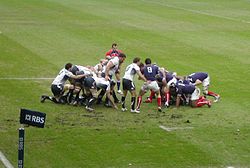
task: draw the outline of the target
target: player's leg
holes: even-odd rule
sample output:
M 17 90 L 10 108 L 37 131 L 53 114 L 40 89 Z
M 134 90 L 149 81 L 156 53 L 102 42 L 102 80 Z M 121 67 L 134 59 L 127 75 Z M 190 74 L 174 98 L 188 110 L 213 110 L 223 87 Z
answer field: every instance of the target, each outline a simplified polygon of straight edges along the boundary
M 130 87 L 130 89 L 129 90 L 131 94 L 131 112 L 137 112 L 139 111 L 136 111 L 135 107 L 136 99 L 136 89 L 134 84 L 131 80 Z
M 159 87 L 157 82 L 156 81 L 152 81 L 149 85 L 148 83 L 149 90 L 150 89 L 155 92 L 157 99 L 158 111 L 161 112 L 161 100 L 160 87 Z
M 206 98 L 202 96 L 200 98 L 200 89 L 198 88 L 196 88 L 192 94 L 191 97 L 191 106 L 194 107 L 201 107 L 205 105 L 208 105 L 206 106 L 211 107 L 211 101 L 206 99 Z
M 136 110 L 139 114 L 140 111 L 140 107 L 142 102 L 142 96 L 146 93 L 148 89 L 147 85 L 144 84 L 141 88 L 139 92 L 139 94 L 137 98 L 137 105 Z
M 120 70 L 118 69 L 115 74 L 117 80 L 116 85 L 117 83 L 117 93 L 122 95 L 123 93 L 120 89 L 121 82 L 120 79 Z
M 210 79 L 209 75 L 203 82 L 202 84 L 203 86 L 203 94 L 205 95 L 214 97 L 215 101 L 214 99 L 214 102 L 218 102 L 220 98 L 220 95 L 215 93 L 211 91 L 209 91 Z

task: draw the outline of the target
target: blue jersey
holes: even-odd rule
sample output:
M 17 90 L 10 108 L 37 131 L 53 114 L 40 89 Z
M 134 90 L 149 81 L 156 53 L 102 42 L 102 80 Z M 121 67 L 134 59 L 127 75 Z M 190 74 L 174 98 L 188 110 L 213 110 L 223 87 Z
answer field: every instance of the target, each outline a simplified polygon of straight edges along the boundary
M 192 94 L 194 92 L 195 88 L 195 86 L 191 84 L 190 86 L 190 84 L 178 83 L 177 82 L 176 91 L 178 96 L 179 94 L 179 96 L 183 94 Z
M 173 73 L 171 72 L 164 71 L 166 77 L 166 81 L 167 83 L 174 78 Z M 157 81 L 162 82 L 163 76 L 163 74 L 160 70 L 159 72 L 159 78 L 158 76 Z
M 155 81 L 156 80 L 156 76 L 159 72 L 159 70 L 158 66 L 152 65 L 146 65 L 144 68 L 143 73 L 146 79 L 151 81 Z
M 205 81 L 203 80 L 206 79 L 208 76 L 208 74 L 204 72 L 198 72 L 188 75 L 188 77 L 187 77 L 190 82 L 195 83 L 195 82 L 197 79 L 201 81 Z

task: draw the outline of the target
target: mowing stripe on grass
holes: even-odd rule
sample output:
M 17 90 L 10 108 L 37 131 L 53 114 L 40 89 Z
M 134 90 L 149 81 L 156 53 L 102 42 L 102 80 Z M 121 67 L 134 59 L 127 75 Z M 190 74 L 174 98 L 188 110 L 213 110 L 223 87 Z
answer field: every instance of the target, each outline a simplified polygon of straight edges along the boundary
M 6 77 L 4 78 L 0 78 L 0 80 L 51 80 L 55 78 L 29 78 L 23 77 L 25 78 L 13 77 L 8 77 L 10 78 Z
M 245 23 L 250 24 L 250 21 L 245 20 L 241 20 L 225 16 L 223 16 L 215 14 L 205 12 L 197 10 L 190 9 L 181 7 L 179 7 L 172 5 L 167 4 L 159 2 L 153 1 L 141 0 L 144 2 L 156 4 L 163 6 L 167 6 L 166 7 L 175 9 L 182 10 L 198 14 L 203 15 L 205 15 L 219 18 L 224 19 L 230 20 L 233 21 Z
M 160 125 L 159 127 L 164 130 L 168 132 L 170 132 L 176 130 L 182 130 L 189 129 L 193 129 L 193 127 L 167 127 Z
M 15 168 L 13 166 L 9 161 L 0 150 L 0 159 L 6 168 Z

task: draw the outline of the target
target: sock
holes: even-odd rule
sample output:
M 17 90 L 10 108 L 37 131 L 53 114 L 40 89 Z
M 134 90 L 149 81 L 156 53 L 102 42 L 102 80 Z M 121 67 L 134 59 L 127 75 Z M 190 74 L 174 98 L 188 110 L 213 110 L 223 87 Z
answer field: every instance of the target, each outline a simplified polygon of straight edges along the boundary
M 55 99 L 57 98 L 51 97 L 49 97 L 50 100 L 55 103 L 60 103 Z
M 166 94 L 165 92 L 165 100 L 169 105 L 170 94 L 168 91 Z
M 78 92 L 77 93 L 75 97 L 75 101 L 77 101 L 78 103 L 80 91 Z
M 66 94 L 68 95 L 67 98 L 67 103 L 71 103 L 73 97 L 73 93 L 74 89 L 70 89 L 68 93 Z
M 208 104 L 210 102 L 208 100 L 203 97 L 200 97 L 196 103 L 196 107 L 200 107 Z
M 121 80 L 117 81 L 117 90 L 120 90 L 120 81 Z
M 211 91 L 210 92 L 209 90 L 207 95 L 215 97 L 219 95 Z
M 158 107 L 161 107 L 161 97 L 158 97 L 157 100 Z
M 122 104 L 122 108 L 125 108 L 125 97 L 123 95 L 121 99 Z
M 151 102 L 154 96 L 155 96 L 155 92 L 151 90 L 150 97 L 149 98 Z
M 103 96 L 104 96 L 106 92 L 103 88 L 98 96 L 97 103 L 97 104 L 101 104 Z
M 108 104 L 109 102 L 109 100 L 107 96 L 106 96 L 105 100 L 105 104 Z
M 112 95 L 114 99 L 115 103 L 119 102 L 119 100 L 116 95 L 115 90 L 114 92 L 113 90 Z
M 135 106 L 136 98 L 135 97 L 131 97 L 131 109 L 134 110 L 135 110 Z
M 87 106 L 90 107 L 93 105 L 96 100 L 96 99 L 97 98 L 94 97 L 90 98 L 90 100 L 88 102 Z
M 142 100 L 142 96 L 138 96 L 137 101 L 137 109 L 140 109 L 140 107 Z

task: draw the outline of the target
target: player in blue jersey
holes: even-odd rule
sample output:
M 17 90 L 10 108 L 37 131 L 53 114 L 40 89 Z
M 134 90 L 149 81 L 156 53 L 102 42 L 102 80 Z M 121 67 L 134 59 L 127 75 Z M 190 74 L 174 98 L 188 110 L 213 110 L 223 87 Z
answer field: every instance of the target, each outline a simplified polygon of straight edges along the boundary
M 195 85 L 197 85 L 202 84 L 203 88 L 203 93 L 206 97 L 207 94 L 207 96 L 211 96 L 215 98 L 214 102 L 218 102 L 220 98 L 220 95 L 208 90 L 210 83 L 210 78 L 208 73 L 202 72 L 196 72 L 191 74 L 186 77 L 188 81 L 189 81 Z
M 182 96 L 185 95 L 187 96 L 190 95 L 190 98 L 191 102 L 190 102 L 192 107 L 200 107 L 206 105 L 209 107 L 211 107 L 211 101 L 206 99 L 206 98 L 202 96 L 200 98 L 200 89 L 195 86 L 191 84 L 186 84 L 179 82 L 178 81 L 176 86 L 172 85 L 172 86 L 176 88 L 176 92 L 177 96 L 176 101 L 176 107 L 179 107 Z
M 157 97 L 158 111 L 161 111 L 161 98 L 160 89 L 158 85 L 156 80 L 156 76 L 159 72 L 159 67 L 155 65 L 151 64 L 151 59 L 149 58 L 148 57 L 145 61 L 145 65 L 143 69 L 143 74 L 144 76 L 147 80 L 148 81 L 144 83 L 140 90 L 139 95 L 137 99 L 137 106 L 136 110 L 139 111 L 140 111 L 140 108 L 142 100 L 142 96 L 150 89 L 156 93 Z

